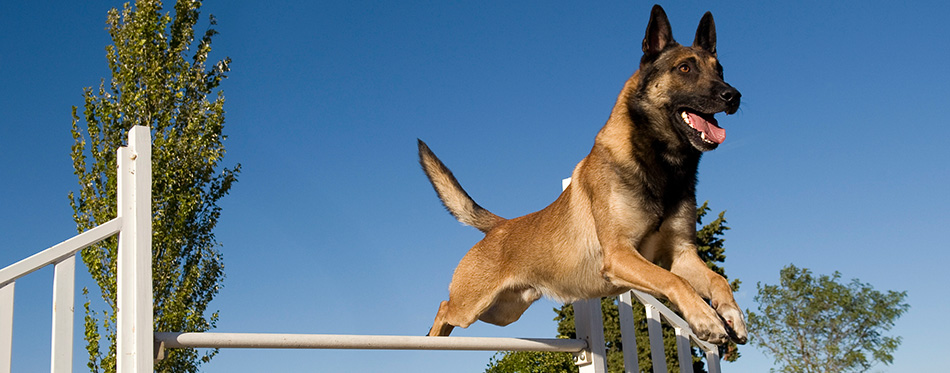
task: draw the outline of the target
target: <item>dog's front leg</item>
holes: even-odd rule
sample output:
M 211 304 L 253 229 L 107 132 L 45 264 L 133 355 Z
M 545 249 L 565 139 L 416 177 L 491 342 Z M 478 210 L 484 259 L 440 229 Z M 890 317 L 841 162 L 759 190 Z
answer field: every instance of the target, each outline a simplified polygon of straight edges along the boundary
M 685 279 L 657 265 L 646 258 L 638 249 L 653 250 L 646 245 L 645 239 L 650 232 L 655 234 L 657 221 L 654 216 L 638 208 L 636 201 L 629 200 L 621 193 L 595 193 L 600 190 L 592 187 L 585 190 L 596 192 L 590 194 L 591 207 L 590 211 L 598 241 L 603 254 L 602 275 L 616 287 L 635 289 L 668 299 L 677 306 L 696 335 L 701 339 L 718 344 L 725 343 L 728 339 L 728 333 L 718 314 L 708 305 Z M 656 252 L 647 254 L 655 257 Z
M 674 256 L 671 268 L 671 272 L 683 278 L 692 285 L 700 296 L 710 300 L 711 305 L 731 329 L 731 339 L 737 343 L 744 344 L 747 340 L 747 331 L 742 312 L 733 296 L 732 290 L 726 279 L 722 276 L 709 269 L 696 253 L 695 245 L 686 245 L 683 249 Z
M 604 254 L 603 275 L 616 286 L 635 289 L 668 299 L 678 307 L 694 332 L 701 339 L 717 344 L 725 343 L 729 337 L 724 325 L 719 316 L 695 291 L 691 285 L 683 278 L 652 263 L 639 254 L 631 245 L 623 245 L 621 240 L 614 240 L 613 244 L 603 246 Z
M 735 300 L 730 286 L 725 278 L 709 268 L 698 255 L 695 243 L 696 232 L 694 223 L 696 214 L 695 203 L 690 200 L 684 200 L 675 216 L 670 217 L 660 228 L 660 236 L 666 240 L 663 245 L 666 249 L 670 250 L 670 271 L 686 280 L 702 298 L 709 300 L 711 305 L 721 317 L 731 330 L 731 337 L 736 343 L 744 344 L 747 340 L 747 330 L 741 310 Z
M 593 227 L 603 255 L 601 273 L 603 277 L 613 285 L 620 288 L 630 288 L 668 299 L 677 306 L 696 335 L 701 339 L 718 344 L 725 343 L 729 338 L 725 326 L 717 314 L 699 295 L 685 279 L 657 265 L 644 257 L 637 246 L 643 244 L 648 233 L 656 231 L 656 220 L 618 193 L 591 193 L 590 198 L 590 211 L 593 222 Z M 590 191 L 598 191 L 594 188 L 586 188 Z

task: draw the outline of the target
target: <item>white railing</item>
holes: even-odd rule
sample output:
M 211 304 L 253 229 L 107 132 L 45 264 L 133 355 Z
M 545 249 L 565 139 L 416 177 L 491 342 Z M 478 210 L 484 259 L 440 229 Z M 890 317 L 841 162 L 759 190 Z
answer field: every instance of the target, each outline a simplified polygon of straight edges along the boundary
M 117 280 L 117 372 L 152 372 L 155 359 L 161 359 L 166 348 L 251 348 L 320 349 L 454 350 L 515 351 L 560 351 L 573 353 L 580 373 L 606 373 L 606 354 L 600 298 L 574 302 L 576 339 L 542 339 L 455 337 L 233 333 L 154 333 L 153 326 L 151 278 L 151 145 L 148 127 L 136 126 L 129 132 L 129 146 L 118 149 L 118 209 L 116 218 L 37 254 L 0 270 L 0 373 L 9 373 L 11 368 L 14 286 L 17 279 L 50 264 L 55 265 L 51 372 L 71 372 L 74 305 L 75 253 L 117 233 L 119 237 Z M 705 352 L 709 373 L 720 373 L 718 347 L 697 339 L 686 322 L 651 296 L 637 291 L 621 294 L 618 300 L 626 372 L 639 372 L 632 307 L 634 297 L 646 307 L 653 372 L 667 372 L 661 324 L 664 319 L 675 328 L 681 372 L 692 372 L 691 341 Z
M 51 361 L 51 373 L 72 372 L 73 331 L 75 286 L 75 257 L 77 252 L 118 233 L 118 299 L 120 311 L 117 316 L 119 362 L 124 371 L 146 372 L 152 370 L 152 331 L 150 190 L 151 186 L 151 144 L 148 127 L 136 126 L 129 133 L 129 146 L 118 149 L 117 217 L 109 221 L 0 270 L 0 373 L 10 373 L 12 364 L 13 315 L 15 280 L 48 265 L 54 265 L 54 274 Z M 134 361 L 136 369 L 129 369 Z
M 0 325 L 0 371 L 10 372 L 11 361 L 13 310 L 15 281 L 25 275 L 51 264 L 54 266 L 52 338 L 51 355 L 52 372 L 67 372 L 71 370 L 73 333 L 75 261 L 76 252 L 113 235 L 119 232 L 122 220 L 117 218 L 5 268 L 0 271 Z
M 673 326 L 675 332 L 680 372 L 693 372 L 690 342 L 694 343 L 705 353 L 708 373 L 721 373 L 720 358 L 718 346 L 698 339 L 688 326 L 687 322 L 652 296 L 635 290 L 619 295 L 618 302 L 621 327 L 621 336 L 624 347 L 630 346 L 634 348 L 624 348 L 625 372 L 638 372 L 638 366 L 635 333 L 633 329 L 632 296 L 638 299 L 644 306 L 648 324 L 648 331 L 650 342 L 651 360 L 654 372 L 667 372 L 661 320 L 665 320 Z

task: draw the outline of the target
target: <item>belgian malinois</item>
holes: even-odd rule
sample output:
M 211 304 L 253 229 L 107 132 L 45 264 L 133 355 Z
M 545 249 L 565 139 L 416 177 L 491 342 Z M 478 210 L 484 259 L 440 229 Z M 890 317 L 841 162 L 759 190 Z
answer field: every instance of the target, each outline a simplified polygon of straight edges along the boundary
M 734 114 L 740 105 L 740 93 L 724 81 L 716 50 L 716 33 L 713 18 L 709 11 L 701 18 L 692 47 L 682 46 L 673 39 L 669 20 L 659 5 L 653 7 L 642 46 L 643 55 L 638 69 L 625 84 L 605 126 L 598 132 L 591 152 L 573 170 L 571 182 L 555 202 L 540 211 L 512 219 L 504 219 L 481 207 L 465 192 L 451 172 L 420 139 L 419 143 L 420 163 L 447 210 L 461 222 L 481 230 L 486 235 L 461 260 L 451 281 L 449 300 L 441 303 L 429 336 L 448 336 L 456 325 L 465 328 L 477 320 L 504 326 L 517 320 L 530 305 L 544 294 L 561 302 L 615 295 L 632 288 L 669 299 L 680 311 L 699 338 L 719 345 L 730 339 L 742 344 L 748 339 L 744 319 L 726 279 L 710 270 L 697 255 L 695 244 L 696 199 L 695 190 L 698 163 L 703 152 L 715 149 L 725 138 L 725 130 L 719 127 L 714 113 Z

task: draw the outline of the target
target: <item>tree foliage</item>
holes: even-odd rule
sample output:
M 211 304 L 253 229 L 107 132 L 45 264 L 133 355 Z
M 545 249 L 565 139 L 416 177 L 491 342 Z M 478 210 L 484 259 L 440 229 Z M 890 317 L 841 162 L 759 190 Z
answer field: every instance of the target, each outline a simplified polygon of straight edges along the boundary
M 547 352 L 500 352 L 491 358 L 486 373 L 576 372 L 571 353 Z M 724 217 L 725 211 L 720 212 L 717 219 L 703 226 L 702 219 L 710 210 L 707 202 L 697 209 L 697 225 L 702 227 L 697 230 L 697 250 L 700 256 L 713 271 L 725 276 L 724 269 L 717 264 L 725 261 L 723 233 L 729 228 Z M 616 301 L 617 297 L 607 297 L 600 300 L 604 323 L 608 373 L 624 373 L 623 354 L 623 345 L 621 339 L 619 310 Z M 638 364 L 641 372 L 652 372 L 652 362 L 650 354 L 650 345 L 644 306 L 638 302 L 633 301 L 633 310 L 638 352 Z M 569 304 L 555 310 L 559 338 L 576 338 L 573 307 Z M 674 329 L 665 323 L 663 329 L 665 352 L 667 367 L 670 372 L 680 372 Z M 697 348 L 692 348 L 694 372 L 704 372 L 703 353 Z M 722 348 L 725 360 L 734 361 L 739 357 L 737 346 L 731 342 Z M 731 284 L 733 291 L 739 290 L 740 280 L 733 280 Z
M 815 277 L 810 270 L 790 265 L 781 270 L 779 285 L 757 284 L 758 294 L 754 299 L 758 304 L 758 312 L 748 312 L 749 325 L 753 343 L 774 357 L 782 372 L 865 372 L 877 362 L 888 364 L 894 360 L 892 354 L 900 344 L 902 338 L 883 335 L 910 306 L 903 302 L 907 293 L 893 291 L 881 292 L 874 290 L 872 286 L 855 279 L 846 284 L 839 281 L 841 276 L 839 272 Z
M 148 125 L 152 134 L 152 193 L 154 325 L 156 331 L 200 332 L 214 328 L 219 313 L 207 311 L 208 304 L 219 291 L 223 277 L 223 263 L 213 231 L 222 210 L 216 202 L 228 193 L 240 169 L 240 164 L 228 169 L 218 166 L 224 155 L 224 97 L 218 87 L 229 70 L 230 59 L 226 58 L 207 67 L 215 21 L 210 16 L 208 28 L 199 40 L 195 40 L 195 26 L 199 19 L 200 1 L 178 0 L 173 13 L 163 12 L 161 0 L 140 0 L 108 12 L 107 28 L 113 43 L 105 48 L 111 79 L 102 80 L 97 90 L 84 88 L 83 118 L 73 106 L 72 133 L 75 141 L 71 153 L 80 188 L 69 196 L 78 230 L 83 231 L 114 218 L 116 211 L 116 149 L 124 144 L 124 137 L 133 125 Z M 90 358 L 88 365 L 92 372 L 115 372 L 116 264 L 117 243 L 114 238 L 81 251 L 81 257 L 98 286 L 105 305 L 101 311 L 86 298 L 85 337 Z M 158 372 L 195 372 L 201 363 L 209 361 L 218 351 L 200 353 L 194 349 L 175 349 L 167 352 L 166 358 L 155 365 Z

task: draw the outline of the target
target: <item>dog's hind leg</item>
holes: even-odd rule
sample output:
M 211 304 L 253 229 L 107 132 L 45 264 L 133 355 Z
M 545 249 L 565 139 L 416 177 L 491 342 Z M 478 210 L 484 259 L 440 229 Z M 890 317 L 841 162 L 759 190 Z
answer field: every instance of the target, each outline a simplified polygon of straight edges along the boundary
M 442 301 L 429 335 L 434 336 L 444 336 L 450 334 L 454 326 L 465 328 L 480 319 L 493 324 L 504 325 L 517 320 L 527 307 L 540 296 L 539 292 L 523 287 L 512 287 L 506 278 L 502 263 L 493 260 L 482 252 L 485 243 L 482 241 L 473 248 L 460 262 L 456 269 L 449 287 L 450 293 L 449 301 Z
M 523 287 L 519 288 L 509 288 L 504 290 L 497 295 L 491 307 L 478 318 L 482 321 L 496 325 L 505 326 L 518 320 L 531 304 L 540 298 L 542 293 L 536 289 L 531 287 Z
M 445 316 L 447 312 L 448 308 L 448 301 L 442 301 L 439 308 L 438 312 L 433 325 L 430 329 L 428 336 L 447 336 L 451 333 L 454 328 L 454 326 L 450 324 L 445 321 Z
M 491 307 L 494 302 L 494 297 L 492 293 L 485 296 L 470 300 L 452 294 L 449 301 L 442 301 L 432 327 L 430 329 L 429 336 L 447 336 L 451 333 L 455 326 L 466 328 L 479 319 L 481 315 L 487 311 Z
M 449 301 L 442 302 L 433 325 L 428 336 L 448 336 L 456 326 L 466 328 L 477 320 L 496 325 L 505 326 L 518 320 L 531 304 L 542 296 L 535 288 L 501 288 L 478 297 L 474 297 L 474 302 L 467 302 L 457 296 L 451 297 Z M 475 294 L 468 292 L 465 297 L 470 297 Z

